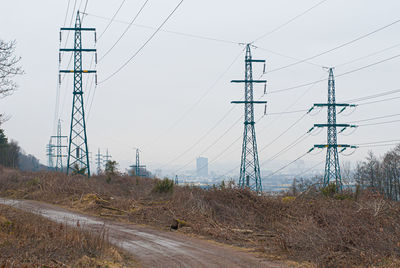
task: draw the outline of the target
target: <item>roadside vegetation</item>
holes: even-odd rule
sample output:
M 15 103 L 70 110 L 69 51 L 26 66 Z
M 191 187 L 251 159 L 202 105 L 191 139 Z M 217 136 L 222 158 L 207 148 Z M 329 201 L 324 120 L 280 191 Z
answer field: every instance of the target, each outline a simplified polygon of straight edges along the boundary
M 100 234 L 85 231 L 78 227 L 74 228 L 70 227 L 65 224 L 58 224 L 50 221 L 40 216 L 18 210 L 4 205 L 0 205 L 0 267 L 88 267 L 110 268 L 125 267 L 136 267 L 135 262 L 122 252 L 111 246 L 107 239 L 107 234 L 105 230 Z
M 39 200 L 67 207 L 85 213 L 127 222 L 150 225 L 161 229 L 175 231 L 203 237 L 224 243 L 246 248 L 273 259 L 292 260 L 303 265 L 322 267 L 366 267 L 370 266 L 391 267 L 400 267 L 400 204 L 386 199 L 382 195 L 365 190 L 352 193 L 334 194 L 328 188 L 325 195 L 312 190 L 296 194 L 284 194 L 277 196 L 259 196 L 249 191 L 235 189 L 231 184 L 206 190 L 195 187 L 173 185 L 171 181 L 108 174 L 88 179 L 80 175 L 72 176 L 51 172 L 29 173 L 3 168 L 0 172 L 0 193 L 2 197 Z

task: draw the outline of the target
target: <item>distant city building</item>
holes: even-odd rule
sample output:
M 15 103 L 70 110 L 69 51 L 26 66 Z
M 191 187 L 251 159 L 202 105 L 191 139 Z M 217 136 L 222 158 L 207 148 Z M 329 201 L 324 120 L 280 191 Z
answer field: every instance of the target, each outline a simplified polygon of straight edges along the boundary
M 197 176 L 200 177 L 208 177 L 208 158 L 200 157 L 199 156 L 196 160 L 196 166 Z

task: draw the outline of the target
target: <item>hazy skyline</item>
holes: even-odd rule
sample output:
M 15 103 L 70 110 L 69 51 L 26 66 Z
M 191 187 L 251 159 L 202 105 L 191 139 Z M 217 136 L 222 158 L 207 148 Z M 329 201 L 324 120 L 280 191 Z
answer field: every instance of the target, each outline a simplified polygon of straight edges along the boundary
M 188 35 L 198 35 L 222 40 L 245 43 L 255 40 L 321 1 L 261 1 L 190 1 L 186 0 L 162 29 L 188 34 L 184 35 L 162 31 L 119 73 L 96 88 L 86 89 L 90 104 L 95 95 L 87 122 L 89 149 L 95 155 L 99 146 L 104 154 L 107 148 L 122 170 L 134 162 L 136 146 L 141 148 L 141 160 L 150 170 L 183 166 L 194 171 L 197 156 L 208 157 L 210 170 L 216 165 L 235 167 L 240 164 L 243 106 L 230 104 L 230 100 L 239 100 L 244 94 L 242 85 L 231 84 L 230 80 L 244 78 L 244 59 L 243 46 L 233 43 L 201 39 Z M 323 79 L 327 80 L 314 85 L 262 96 L 268 103 L 267 116 L 262 118 L 256 126 L 260 165 L 308 131 L 314 123 L 325 123 L 327 110 L 306 117 L 282 136 L 283 131 L 303 116 L 304 112 L 276 115 L 272 113 L 307 109 L 317 102 L 326 102 L 328 73 L 322 67 L 335 66 L 337 102 L 346 101 L 399 88 L 398 76 L 400 57 L 347 75 L 342 74 L 400 54 L 399 23 L 337 50 L 282 70 L 270 71 L 318 54 L 355 39 L 399 19 L 400 2 L 393 0 L 382 1 L 362 0 L 328 0 L 301 17 L 254 43 L 253 58 L 267 59 L 267 93 Z M 17 141 L 25 151 L 38 157 L 42 163 L 46 163 L 46 145 L 51 135 L 55 134 L 54 118 L 58 77 L 59 28 L 63 26 L 68 1 L 6 1 L 0 10 L 1 40 L 17 40 L 17 51 L 26 74 L 16 79 L 20 87 L 12 96 L 0 100 L 0 112 L 12 117 L 3 126 L 8 137 Z M 104 80 L 134 54 L 154 30 L 142 26 L 158 27 L 179 1 L 150 1 L 131 28 L 116 46 L 97 66 L 99 82 Z M 122 33 L 135 15 L 144 1 L 126 1 L 115 21 L 96 44 L 100 59 L 110 48 Z M 396 139 L 400 124 L 394 123 L 360 127 L 351 135 L 338 135 L 339 143 L 363 143 Z M 399 98 L 394 100 L 359 106 L 354 112 L 338 115 L 338 121 L 343 123 L 396 114 L 399 106 Z M 100 17 L 112 17 L 122 1 L 89 1 L 83 26 L 97 28 L 98 35 L 102 33 L 109 21 Z M 72 95 L 72 80 L 64 80 L 60 90 L 60 117 L 63 121 L 63 134 L 69 135 Z M 305 153 L 315 144 L 326 142 L 326 130 L 309 137 L 276 160 L 290 161 Z M 392 147 L 359 148 L 352 156 L 341 155 L 341 161 L 360 161 L 372 150 L 380 155 Z M 325 159 L 325 152 L 303 158 L 305 162 L 318 162 Z M 84 36 L 84 46 L 94 46 L 92 36 Z M 255 99 L 263 95 L 263 86 L 255 86 Z M 262 66 L 254 65 L 254 76 L 261 76 Z M 263 115 L 264 107 L 256 107 L 256 120 Z M 71 0 L 66 24 L 70 22 L 74 1 Z M 364 122 L 373 123 L 400 119 L 395 117 Z M 271 163 L 265 163 L 260 169 L 273 170 Z M 89 66 L 91 56 L 86 56 L 84 65 Z M 85 2 L 78 0 L 77 4 L 82 10 Z M 62 67 L 66 65 L 68 58 L 65 54 Z M 399 93 L 387 97 L 397 97 Z

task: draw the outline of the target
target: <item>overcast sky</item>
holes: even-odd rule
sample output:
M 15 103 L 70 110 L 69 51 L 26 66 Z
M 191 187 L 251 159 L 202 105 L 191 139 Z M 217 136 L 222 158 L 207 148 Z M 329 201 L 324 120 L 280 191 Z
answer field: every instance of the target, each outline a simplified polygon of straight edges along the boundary
M 244 93 L 243 85 L 230 84 L 230 79 L 244 79 L 244 60 L 243 47 L 235 43 L 251 42 L 317 4 L 321 0 L 283 0 L 277 1 L 255 0 L 240 1 L 224 0 L 185 1 L 162 29 L 192 35 L 196 35 L 229 41 L 233 43 L 208 40 L 162 31 L 120 72 L 96 88 L 84 85 L 87 113 L 94 95 L 87 123 L 89 150 L 95 154 L 99 147 L 103 153 L 107 149 L 123 169 L 134 162 L 134 146 L 142 150 L 141 160 L 152 170 L 159 168 L 193 169 L 198 155 L 210 158 L 212 169 L 228 169 L 240 164 L 241 144 L 243 106 L 238 106 L 229 112 L 232 107 L 231 100 L 240 100 Z M 269 73 L 269 71 L 315 55 L 350 41 L 399 19 L 400 0 L 327 0 L 306 14 L 255 43 L 252 52 L 254 58 L 267 60 L 267 68 L 268 92 L 328 78 L 328 73 L 321 66 L 336 66 L 335 74 L 341 74 L 400 54 L 400 22 L 335 51 L 294 66 Z M 55 134 L 55 106 L 59 89 L 59 115 L 63 122 L 63 134 L 69 135 L 72 95 L 72 77 L 64 79 L 61 88 L 57 88 L 58 70 L 59 28 L 71 21 L 74 0 L 70 1 L 67 17 L 67 0 L 14 1 L 2 1 L 0 12 L 0 39 L 17 41 L 17 54 L 22 57 L 21 64 L 27 73 L 16 80 L 21 88 L 11 96 L 0 100 L 0 112 L 12 117 L 4 126 L 7 135 L 18 142 L 25 151 L 36 156 L 46 164 L 45 148 L 50 136 Z M 97 66 L 99 82 L 104 80 L 132 56 L 154 31 L 178 4 L 179 0 L 150 0 L 131 28 L 114 48 Z M 318 114 L 304 117 L 298 124 L 283 135 L 284 131 L 305 113 L 266 115 L 256 125 L 260 162 L 264 162 L 310 129 L 314 123 L 325 123 L 327 110 L 321 110 Z M 400 58 L 395 59 L 337 78 L 336 83 L 337 101 L 345 101 L 400 88 L 399 80 Z M 263 96 L 268 102 L 268 113 L 309 109 L 314 102 L 327 102 L 327 80 L 315 85 Z M 113 23 L 97 43 L 99 59 L 115 43 L 142 5 L 144 1 L 127 0 Z M 400 122 L 373 126 L 363 126 L 353 133 L 347 132 L 338 136 L 339 143 L 363 143 L 398 139 Z M 99 1 L 89 0 L 83 27 L 96 27 L 98 36 L 105 30 L 109 19 L 116 11 L 123 0 Z M 399 98 L 388 101 L 360 106 L 352 112 L 348 111 L 338 116 L 338 122 L 348 122 L 395 114 L 399 111 Z M 303 154 L 315 144 L 326 143 L 326 130 L 315 133 L 272 162 L 262 165 L 261 170 L 273 170 Z M 361 161 L 371 149 L 380 155 L 392 147 L 359 148 L 352 156 L 340 156 L 342 161 Z M 317 155 L 309 155 L 303 159 L 307 166 L 325 159 L 325 151 Z M 83 36 L 83 47 L 93 48 L 93 36 L 89 33 Z M 258 100 L 263 94 L 263 86 L 255 86 L 255 95 Z M 262 73 L 262 66 L 257 64 L 253 67 L 256 78 Z M 363 123 L 383 122 L 400 119 L 398 116 Z M 256 107 L 256 120 L 263 115 L 264 107 Z M 78 0 L 75 7 L 83 10 L 85 1 Z M 84 63 L 89 68 L 91 56 L 85 54 Z M 62 67 L 66 68 L 69 56 L 64 54 Z M 399 96 L 399 93 L 369 101 Z M 374 53 L 392 47 L 380 53 Z M 354 60 L 372 54 L 360 60 Z

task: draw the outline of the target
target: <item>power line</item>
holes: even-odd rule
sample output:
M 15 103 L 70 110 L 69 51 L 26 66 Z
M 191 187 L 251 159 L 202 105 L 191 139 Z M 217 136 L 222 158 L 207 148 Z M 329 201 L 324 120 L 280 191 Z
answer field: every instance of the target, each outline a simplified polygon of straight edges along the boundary
M 199 39 L 224 43 L 234 44 L 236 45 L 240 44 L 240 42 L 223 39 L 206 36 L 195 34 L 181 32 L 168 30 L 164 29 L 160 29 L 160 32 L 163 32 L 182 36 Z M 148 29 L 154 30 L 158 28 L 146 25 L 138 24 L 133 24 L 133 26 Z M 92 14 L 88 14 L 88 15 L 105 20 L 112 20 L 112 19 L 102 16 Z M 115 19 L 112 21 L 124 24 L 129 24 L 129 22 L 121 20 L 115 20 Z
M 386 99 L 374 101 L 363 103 L 358 104 L 358 106 L 365 105 L 367 105 L 377 103 L 384 102 L 392 100 L 399 99 L 400 97 L 400 96 L 398 97 L 386 98 Z
M 354 99 L 347 101 L 348 102 L 357 102 L 361 101 L 375 98 L 384 96 L 389 95 L 400 92 L 400 89 L 397 89 L 393 90 L 387 91 L 380 93 L 371 95 Z
M 362 146 L 358 146 L 361 148 L 366 148 L 379 147 L 383 147 L 397 145 L 400 143 L 389 143 L 387 144 L 380 144 L 372 145 Z
M 338 75 L 335 76 L 338 77 L 339 77 L 347 75 L 364 69 L 383 63 L 394 59 L 400 57 L 400 54 L 393 56 L 377 62 L 367 65 L 354 69 Z M 276 90 L 271 91 L 267 94 L 272 94 L 282 92 L 291 90 L 299 88 L 308 86 L 313 84 L 318 83 L 325 81 L 327 80 L 325 79 L 321 79 L 311 82 L 302 84 L 295 86 L 290 87 Z
M 290 19 L 284 23 L 280 25 L 272 30 L 262 35 L 253 41 L 252 43 L 254 43 L 276 32 L 287 25 L 299 18 L 303 16 L 309 12 L 322 4 L 328 0 L 324 0 L 319 2 L 318 3 L 311 7 L 301 13 Z
M 378 125 L 389 124 L 397 122 L 400 122 L 400 120 L 393 120 L 391 121 L 387 121 L 383 122 L 373 123 L 358 125 L 359 127 L 364 126 L 371 126 Z
M 277 115 L 290 114 L 297 113 L 306 112 L 309 110 L 305 109 L 303 109 L 301 110 L 286 111 L 280 112 L 268 113 L 266 114 L 267 116 L 272 115 Z
M 243 116 L 236 121 L 221 135 L 212 143 L 204 150 L 199 154 L 202 155 L 206 152 L 223 138 L 232 128 L 236 126 L 239 121 L 242 120 Z M 191 162 L 192 164 L 192 160 L 191 160 L 188 162 L 183 166 L 174 172 L 176 173 L 188 166 Z M 215 161 L 216 161 L 215 157 L 209 164 Z M 231 146 L 231 144 L 228 148 L 223 151 L 224 152 L 230 148 Z M 234 141 L 235 144 L 238 139 Z M 240 135 L 239 140 L 241 137 Z M 233 144 L 232 145 L 233 147 Z
M 201 35 L 181 32 L 161 29 L 160 32 L 163 32 L 191 38 L 201 39 L 202 40 L 213 41 L 217 42 L 238 45 L 242 45 L 242 43 L 241 42 L 224 39 L 212 37 Z M 282 57 L 298 61 L 299 59 L 291 56 L 285 55 L 281 53 L 265 48 L 257 46 L 252 46 L 258 49 L 263 50 L 269 53 Z M 121 20 L 116 20 L 112 18 L 109 18 L 102 16 L 92 14 L 88 14 L 88 15 L 105 20 L 117 22 L 125 24 L 129 24 L 129 22 Z M 147 29 L 151 29 L 153 30 L 157 28 L 151 26 L 139 24 L 133 24 L 133 26 L 134 26 Z M 319 67 L 323 67 L 322 66 L 311 62 L 305 62 L 305 63 Z
M 343 76 L 349 74 L 365 69 L 379 64 L 384 62 L 389 61 L 396 58 L 400 57 L 400 54 L 393 56 L 377 62 L 367 65 L 361 67 L 338 75 L 337 77 Z
M 174 9 L 163 22 L 157 29 L 137 51 L 120 67 L 113 73 L 109 76 L 103 80 L 98 83 L 100 84 L 105 82 L 114 76 L 119 72 L 127 65 L 128 65 L 131 60 L 138 55 L 143 48 L 150 42 L 159 31 L 166 23 L 172 16 L 183 2 L 185 0 L 181 0 L 177 6 Z
M 169 164 L 174 162 L 179 159 L 190 151 L 196 146 L 205 138 L 217 127 L 218 127 L 223 120 L 227 117 L 234 108 L 232 107 L 224 116 L 223 118 L 222 118 L 210 129 L 200 138 L 191 146 L 182 153 L 164 165 L 163 167 L 169 165 Z M 237 121 L 236 121 L 224 132 L 223 136 L 227 134 L 242 118 L 241 116 Z M 203 154 L 204 152 L 200 153 Z
M 284 153 L 288 151 L 294 147 L 298 144 L 300 143 L 310 136 L 310 133 L 305 133 L 299 137 L 294 141 L 285 147 L 280 151 L 270 158 L 263 162 L 262 163 L 260 166 L 262 166 L 274 160 Z
M 281 168 L 271 173 L 266 177 L 264 179 L 268 178 L 276 174 L 289 166 L 306 156 L 309 152 L 306 152 L 306 153 L 297 158 L 289 163 L 285 165 Z
M 98 38 L 98 42 L 104 34 L 106 32 L 113 22 L 115 18 L 118 14 L 122 7 L 126 1 L 127 0 L 123 0 L 120 5 L 119 7 L 110 20 L 106 27 L 99 36 Z
M 224 71 L 215 81 L 200 97 L 194 104 L 190 106 L 190 108 L 183 113 L 181 117 L 177 120 L 165 131 L 152 142 L 152 144 L 155 144 L 159 139 L 161 137 L 165 135 L 165 133 L 170 131 L 173 129 L 189 115 L 201 102 L 211 91 L 220 81 L 232 67 L 243 53 L 244 49 L 243 48 L 240 52 L 229 65 Z M 227 114 L 222 117 L 226 118 L 231 111 L 235 108 L 231 108 Z
M 99 60 L 100 63 L 114 48 L 128 31 L 134 22 L 138 17 L 141 13 L 145 7 L 149 0 L 146 0 L 143 4 L 130 23 L 126 28 L 122 34 L 117 40 L 111 47 Z
M 315 165 L 304 171 L 299 174 L 298 173 L 295 177 L 294 175 L 294 178 L 299 177 L 305 174 L 314 169 L 318 166 L 324 163 L 326 161 L 324 160 L 322 161 L 321 161 Z
M 291 56 L 285 55 L 281 53 L 273 51 L 272 50 L 257 46 L 255 46 L 255 48 L 268 52 L 272 54 L 276 55 L 293 60 L 297 61 L 301 61 L 299 59 Z M 308 61 L 307 61 L 302 62 L 308 64 L 322 68 L 324 66 Z
M 385 140 L 387 141 L 383 141 L 371 142 L 364 143 L 354 144 L 358 146 L 361 145 L 371 145 L 384 143 L 395 142 L 400 142 L 400 140 Z
M 55 131 L 57 123 L 57 120 L 59 116 L 59 110 L 61 87 L 59 83 L 60 82 L 57 82 L 57 86 L 56 99 L 54 116 L 53 127 L 53 132 Z M 69 11 L 69 9 L 71 0 L 68 0 L 66 11 L 64 19 L 64 23 L 63 24 L 65 28 Z M 72 13 L 71 22 L 70 20 L 70 25 L 72 25 L 72 21 L 74 13 L 77 0 L 75 0 L 74 3 L 74 7 Z M 69 32 L 68 31 L 67 39 L 65 43 L 65 46 L 68 40 L 69 34 Z M 71 54 L 70 61 L 71 63 L 72 57 L 72 56 Z M 60 46 L 61 44 L 61 39 L 60 41 Z M 60 70 L 60 66 L 59 64 L 59 68 Z
M 266 73 L 269 73 L 277 71 L 288 68 L 313 59 L 329 53 L 349 45 L 365 38 L 385 29 L 396 24 L 400 22 L 400 19 L 397 20 L 373 31 L 356 38 L 350 41 L 325 51 L 304 59 L 291 64 L 290 64 L 271 70 Z
M 86 11 L 88 4 L 89 0 L 86 0 L 86 2 L 84 8 L 83 14 L 87 13 L 86 12 Z
M 68 13 L 71 0 L 68 0 L 67 8 L 65 16 L 63 25 L 65 26 L 66 24 Z
M 336 67 L 340 67 L 356 62 L 370 57 L 392 49 L 397 47 L 400 46 L 400 43 L 394 45 L 378 51 L 372 53 L 358 58 L 352 60 L 338 65 L 336 65 Z
M 227 130 L 218 138 L 204 150 L 200 153 L 200 155 L 204 154 L 206 152 L 220 140 L 241 120 L 243 116 L 241 117 L 240 117 L 238 121 L 237 121 Z M 242 135 L 236 139 L 229 145 L 220 153 L 210 161 L 207 163 L 209 164 L 213 163 L 217 160 L 226 152 L 236 143 L 242 138 Z M 190 162 L 188 162 L 183 166 L 174 172 L 176 173 L 179 171 L 183 169 L 192 163 L 192 159 Z M 256 122 L 257 123 L 265 116 L 261 116 Z
M 392 114 L 390 115 L 389 115 L 377 117 L 366 119 L 354 121 L 348 122 L 348 124 L 352 123 L 356 123 L 370 121 L 380 119 L 388 118 L 392 117 L 399 116 L 400 114 Z
M 394 94 L 400 92 L 400 88 L 395 90 L 391 90 L 386 92 L 371 95 L 355 99 L 347 100 L 342 102 L 357 102 L 365 100 L 372 99 L 388 95 Z M 310 109 L 301 109 L 299 110 L 295 110 L 289 111 L 285 110 L 285 111 L 270 113 L 265 114 L 268 115 L 280 115 L 298 113 L 302 112 L 306 112 Z M 357 104 L 357 106 L 365 105 L 370 104 L 381 102 L 383 102 L 400 98 L 400 96 L 397 97 L 389 98 L 388 98 L 376 101 L 369 102 Z
M 298 119 L 293 123 L 279 135 L 269 143 L 260 149 L 260 153 L 261 152 L 270 146 L 279 139 L 285 134 L 292 128 L 300 122 L 307 114 L 306 112 L 305 114 L 304 114 Z

